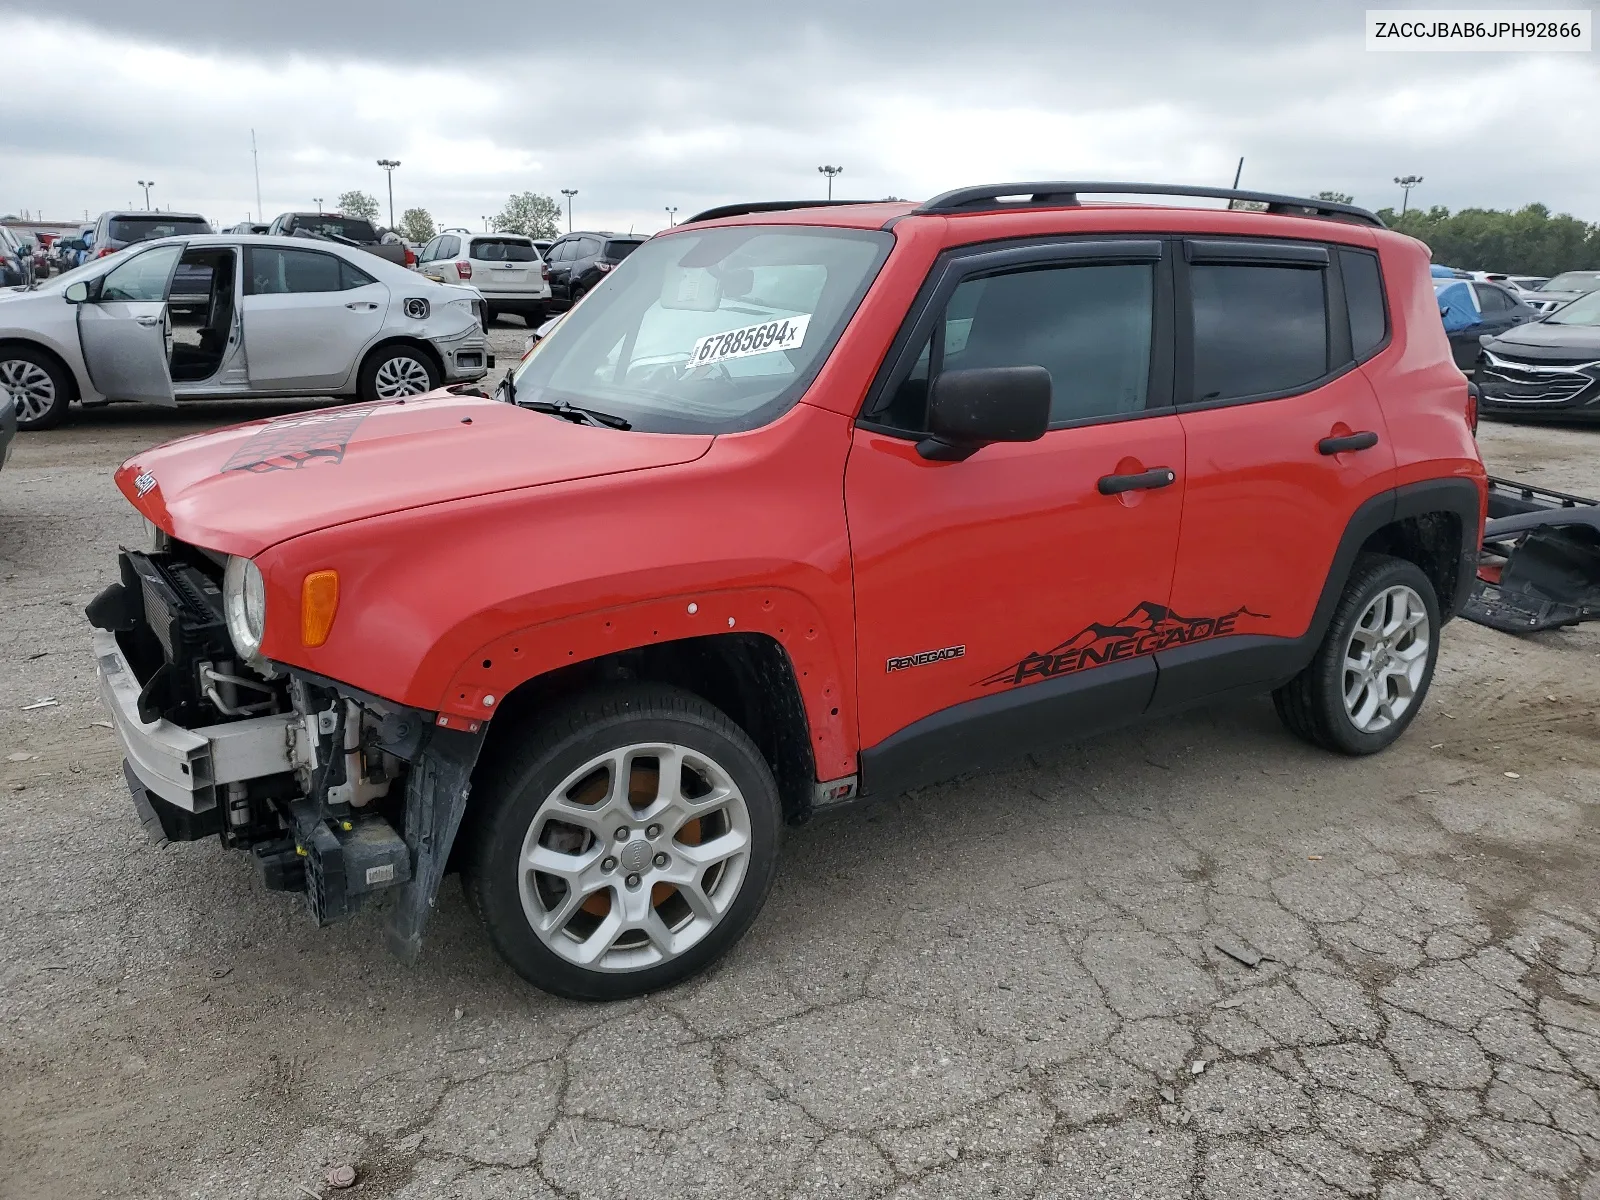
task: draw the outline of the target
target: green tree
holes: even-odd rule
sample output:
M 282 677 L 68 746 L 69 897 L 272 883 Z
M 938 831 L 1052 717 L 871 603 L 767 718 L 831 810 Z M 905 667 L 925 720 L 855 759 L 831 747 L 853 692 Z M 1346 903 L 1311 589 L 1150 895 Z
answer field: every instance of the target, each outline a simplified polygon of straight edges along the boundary
M 494 219 L 494 228 L 499 231 L 517 233 L 536 238 L 553 238 L 558 236 L 561 208 L 551 197 L 530 191 L 510 196 L 503 210 Z
M 436 236 L 435 223 L 428 210 L 420 207 L 408 208 L 402 215 L 397 232 L 407 241 L 415 243 L 426 243 Z
M 1314 199 L 1343 204 L 1353 204 L 1355 199 L 1352 195 L 1337 191 L 1325 190 L 1314 193 Z
M 338 197 L 337 204 L 338 211 L 347 216 L 364 219 L 375 224 L 379 218 L 380 206 L 376 198 L 360 190 L 351 190 L 343 193 Z
M 1376 214 L 1389 226 L 1429 245 L 1434 262 L 1469 269 L 1501 271 L 1508 273 L 1551 276 L 1567 270 L 1600 269 L 1600 225 L 1587 223 L 1568 214 L 1551 215 L 1547 205 L 1531 204 L 1513 212 L 1470 208 L 1452 213 L 1442 206 L 1407 211 L 1403 216 L 1386 207 Z

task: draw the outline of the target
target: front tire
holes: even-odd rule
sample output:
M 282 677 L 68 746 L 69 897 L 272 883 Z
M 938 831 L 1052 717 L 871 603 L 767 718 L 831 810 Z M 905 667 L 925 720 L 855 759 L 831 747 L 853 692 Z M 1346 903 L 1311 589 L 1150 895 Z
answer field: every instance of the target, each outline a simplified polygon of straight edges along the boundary
M 763 906 L 775 877 L 782 830 L 781 804 L 771 770 L 749 737 L 721 711 L 685 690 L 659 685 L 631 684 L 581 695 L 522 737 L 490 771 L 475 794 L 463 873 L 470 900 L 496 949 L 521 976 L 546 991 L 572 999 L 617 1000 L 669 987 L 708 967 L 740 939 Z
M 1285 726 L 1302 739 L 1329 750 L 1355 757 L 1375 753 L 1393 743 L 1413 721 L 1427 694 L 1437 658 L 1441 619 L 1436 593 L 1427 575 L 1415 563 L 1385 555 L 1366 555 L 1358 560 L 1313 660 L 1297 677 L 1273 693 L 1276 709 Z
M 358 398 L 365 402 L 404 398 L 425 393 L 440 387 L 443 375 L 431 355 L 412 346 L 401 343 L 378 347 L 367 356 L 358 377 Z
M 41 431 L 59 426 L 67 418 L 71 395 L 70 383 L 59 365 L 48 356 L 28 346 L 0 347 L 0 389 L 11 393 L 14 398 L 18 430 L 23 431 Z

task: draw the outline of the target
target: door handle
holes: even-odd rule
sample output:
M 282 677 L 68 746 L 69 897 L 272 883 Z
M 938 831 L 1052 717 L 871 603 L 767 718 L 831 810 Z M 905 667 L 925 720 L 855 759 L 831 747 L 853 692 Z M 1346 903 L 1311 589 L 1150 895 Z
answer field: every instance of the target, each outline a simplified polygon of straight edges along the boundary
M 1134 474 L 1115 474 L 1101 477 L 1098 482 L 1098 491 L 1104 495 L 1114 495 L 1136 490 L 1146 490 L 1162 488 L 1171 485 L 1176 479 L 1176 473 L 1170 468 L 1161 467 Z
M 378 306 L 372 302 L 358 302 L 350 302 L 345 305 L 348 309 L 357 310 L 373 310 Z
M 160 325 L 162 320 L 160 317 L 152 316 L 140 316 L 135 318 L 135 321 L 142 326 L 153 327 Z
M 1319 441 L 1317 447 L 1320 454 L 1327 456 L 1335 455 L 1343 452 L 1364 450 L 1375 446 L 1379 439 L 1377 433 L 1372 431 L 1363 431 L 1344 436 L 1328 437 Z

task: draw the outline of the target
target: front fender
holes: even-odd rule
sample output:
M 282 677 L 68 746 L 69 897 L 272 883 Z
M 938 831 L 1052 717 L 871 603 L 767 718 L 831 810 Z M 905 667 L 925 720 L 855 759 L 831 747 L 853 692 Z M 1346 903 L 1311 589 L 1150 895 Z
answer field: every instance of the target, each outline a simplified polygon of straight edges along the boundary
M 847 662 L 841 655 L 817 606 L 804 594 L 777 586 L 694 592 L 580 614 L 555 621 L 522 627 L 485 643 L 455 669 L 439 706 L 440 723 L 452 728 L 470 728 L 472 723 L 489 719 L 501 701 L 517 686 L 547 672 L 622 651 L 689 638 L 730 633 L 760 634 L 772 637 L 788 654 L 805 708 L 810 739 L 819 779 L 838 778 L 855 773 L 856 740 Z

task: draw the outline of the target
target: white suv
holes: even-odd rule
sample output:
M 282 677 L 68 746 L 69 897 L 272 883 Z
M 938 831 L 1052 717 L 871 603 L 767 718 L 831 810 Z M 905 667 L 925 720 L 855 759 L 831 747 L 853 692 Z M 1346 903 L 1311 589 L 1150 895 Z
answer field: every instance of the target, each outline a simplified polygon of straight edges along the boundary
M 500 313 L 520 314 L 530 328 L 544 321 L 551 293 L 542 258 L 530 237 L 512 233 L 472 233 L 464 229 L 450 229 L 430 241 L 419 256 L 416 269 L 430 279 L 449 284 L 462 284 L 477 288 L 487 303 L 487 319 L 491 321 Z

